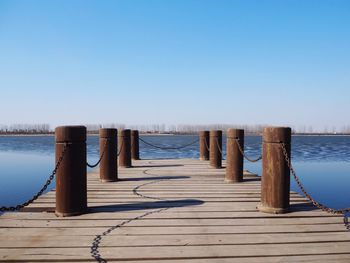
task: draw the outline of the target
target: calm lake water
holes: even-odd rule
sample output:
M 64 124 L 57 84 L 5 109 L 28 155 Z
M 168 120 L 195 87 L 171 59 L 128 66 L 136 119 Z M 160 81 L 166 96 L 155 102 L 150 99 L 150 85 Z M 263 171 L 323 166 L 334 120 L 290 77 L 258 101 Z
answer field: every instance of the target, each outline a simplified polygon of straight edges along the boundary
M 292 136 L 292 159 L 297 174 L 310 194 L 317 200 L 327 205 L 337 208 L 350 206 L 349 188 L 350 184 L 350 136 Z M 0 136 L 0 205 L 15 205 L 26 200 L 39 190 L 54 168 L 54 136 Z M 191 146 L 180 150 L 159 150 L 146 145 L 140 141 L 140 155 L 142 159 L 173 158 L 199 158 L 199 147 L 198 142 Z M 164 147 L 175 147 L 187 144 L 197 139 L 197 136 L 141 136 L 145 141 Z M 261 154 L 261 136 L 245 136 L 245 150 L 248 156 L 255 158 Z M 99 158 L 98 136 L 89 136 L 87 141 L 88 163 L 95 163 Z M 244 168 L 261 175 L 261 161 L 257 163 L 250 163 L 245 161 Z M 300 192 L 292 178 L 291 183 L 292 190 Z M 226 139 L 223 138 L 223 152 L 226 152 Z M 54 182 L 49 188 L 54 188 Z

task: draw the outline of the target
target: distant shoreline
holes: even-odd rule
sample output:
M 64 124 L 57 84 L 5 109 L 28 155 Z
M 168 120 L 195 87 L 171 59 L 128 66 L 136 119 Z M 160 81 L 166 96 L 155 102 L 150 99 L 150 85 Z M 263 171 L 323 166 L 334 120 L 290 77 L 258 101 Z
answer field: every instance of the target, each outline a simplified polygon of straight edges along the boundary
M 6 134 L 0 134 L 0 137 L 4 137 L 19 136 L 29 136 L 27 137 L 32 136 L 53 136 L 56 134 L 52 133 L 39 133 L 35 134 L 29 133 L 10 133 Z
M 30 137 L 31 136 L 39 137 L 37 136 L 54 136 L 56 135 L 52 132 L 53 133 L 4 133 L 0 134 L 0 137 L 22 136 L 24 137 L 26 136 Z M 346 136 L 350 136 L 350 134 L 346 133 L 339 133 L 335 134 L 331 133 L 294 133 L 296 134 L 292 134 L 292 136 L 315 136 L 313 137 L 322 136 L 333 136 L 337 137 Z M 198 135 L 198 133 L 140 133 L 140 135 L 145 136 L 173 136 Z M 260 133 L 247 133 L 244 135 L 249 136 L 262 136 L 262 134 Z M 99 134 L 94 132 L 90 134 L 88 131 L 87 136 L 98 136 Z

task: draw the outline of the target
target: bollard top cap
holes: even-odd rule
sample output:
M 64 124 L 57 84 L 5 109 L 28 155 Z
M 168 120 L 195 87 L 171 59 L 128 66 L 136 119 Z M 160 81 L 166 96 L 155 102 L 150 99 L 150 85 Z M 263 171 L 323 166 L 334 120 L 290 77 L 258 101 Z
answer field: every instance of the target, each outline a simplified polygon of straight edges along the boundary
M 99 136 L 102 138 L 115 138 L 117 135 L 117 129 L 113 128 L 101 128 L 99 131 Z
M 285 143 L 289 144 L 291 141 L 291 128 L 289 127 L 265 127 L 263 131 L 263 141 L 269 143 Z
M 227 136 L 230 137 L 244 137 L 244 129 L 240 129 L 230 128 L 227 130 Z
M 55 141 L 58 142 L 86 142 L 86 127 L 84 126 L 60 126 L 55 128 Z

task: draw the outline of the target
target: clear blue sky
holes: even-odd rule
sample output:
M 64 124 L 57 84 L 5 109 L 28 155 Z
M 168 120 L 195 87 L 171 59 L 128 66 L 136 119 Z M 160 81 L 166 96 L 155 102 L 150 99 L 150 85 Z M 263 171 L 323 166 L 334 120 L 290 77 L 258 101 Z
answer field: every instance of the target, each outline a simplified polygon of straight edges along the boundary
M 190 0 L 162 1 L 145 0 L 105 1 L 30 1 L 0 0 L 0 109 L 1 115 L 0 124 L 25 123 L 49 123 L 53 126 L 61 124 L 101 123 L 149 124 L 153 123 L 176 124 L 262 124 L 325 127 L 350 125 L 350 1 L 329 0 L 255 1 Z

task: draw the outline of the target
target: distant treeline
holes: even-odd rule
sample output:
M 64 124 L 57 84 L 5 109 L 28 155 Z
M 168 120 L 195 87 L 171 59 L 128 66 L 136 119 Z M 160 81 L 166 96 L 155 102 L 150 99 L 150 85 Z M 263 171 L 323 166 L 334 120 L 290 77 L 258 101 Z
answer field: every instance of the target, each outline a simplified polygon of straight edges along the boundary
M 48 134 L 53 132 L 50 129 L 50 125 L 48 124 L 14 124 L 10 125 L 0 125 L 0 134 Z
M 140 125 L 131 125 L 127 126 L 123 124 L 90 124 L 86 125 L 88 133 L 98 133 L 99 128 L 111 128 L 124 129 L 126 128 L 140 131 L 140 133 L 149 134 L 195 134 L 203 130 L 212 130 L 214 129 L 226 131 L 229 128 L 239 128 L 244 129 L 246 133 L 253 134 L 259 134 L 263 129 L 267 125 L 229 125 L 223 124 L 201 125 L 168 125 L 162 124 Z
M 221 124 L 199 125 L 190 125 L 186 124 L 172 125 L 159 124 L 141 125 L 129 125 L 127 126 L 123 124 L 92 124 L 86 126 L 89 133 L 98 133 L 99 128 L 112 128 L 123 129 L 127 128 L 131 129 L 138 130 L 142 133 L 147 134 L 195 134 L 203 130 L 221 130 L 225 133 L 229 128 L 235 128 L 244 129 L 245 134 L 253 134 L 257 135 L 262 134 L 264 128 L 270 125 L 265 124 L 249 125 Z M 346 135 L 350 134 L 350 125 L 337 129 L 334 127 L 325 127 L 321 130 L 317 130 L 310 126 L 306 126 L 292 127 L 292 134 L 315 135 L 335 135 Z
M 235 128 L 244 129 L 246 134 L 261 134 L 263 130 L 267 125 L 260 124 L 256 125 L 213 124 L 207 125 L 190 125 L 186 124 L 174 125 L 157 124 L 143 125 L 129 125 L 114 123 L 108 124 L 84 124 L 87 128 L 88 134 L 98 134 L 100 128 L 115 128 L 119 130 L 127 128 L 137 130 L 144 134 L 195 134 L 203 130 L 221 130 L 225 133 L 228 128 Z M 11 125 L 0 125 L 0 134 L 50 134 L 54 133 L 54 129 L 51 129 L 49 124 L 15 124 Z M 346 134 L 350 134 L 350 125 L 337 129 L 334 127 L 326 127 L 321 130 L 317 130 L 310 126 L 291 127 L 294 134 L 309 135 L 314 135 L 335 134 L 339 135 Z

